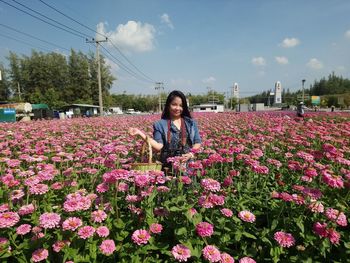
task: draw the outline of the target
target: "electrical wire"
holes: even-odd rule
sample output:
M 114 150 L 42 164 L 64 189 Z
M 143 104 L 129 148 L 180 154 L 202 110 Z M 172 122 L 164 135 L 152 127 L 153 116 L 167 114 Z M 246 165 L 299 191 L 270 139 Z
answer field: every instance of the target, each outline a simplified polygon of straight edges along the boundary
M 126 55 L 124 55 L 124 54 L 117 45 L 110 40 L 106 35 L 102 34 L 91 28 L 87 26 L 68 15 L 67 15 L 53 6 L 49 4 L 42 0 L 38 0 L 45 5 L 50 8 L 67 18 L 73 21 L 83 27 L 93 32 L 106 38 L 112 46 L 113 47 L 117 50 L 128 63 L 144 77 L 152 82 L 157 82 L 145 74 L 133 63 L 128 59 Z
M 31 46 L 32 47 L 37 48 L 50 52 L 51 52 L 53 51 L 42 47 L 37 46 L 27 42 L 11 36 L 0 33 L 0 36 L 4 37 L 8 39 L 11 39 L 24 44 L 27 45 Z
M 43 42 L 59 48 L 67 51 L 71 51 L 70 50 L 66 48 L 50 42 L 36 37 L 27 33 L 23 32 L 19 30 L 4 24 L 0 23 L 0 27 L 1 26 L 16 32 L 27 36 L 32 38 Z
M 26 11 L 11 4 L 3 0 L 0 0 L 0 2 L 2 2 L 22 12 L 39 20 L 54 27 L 58 28 L 66 32 L 74 35 L 79 37 L 80 38 L 87 38 L 84 35 L 78 34 L 61 27 L 47 21 Z

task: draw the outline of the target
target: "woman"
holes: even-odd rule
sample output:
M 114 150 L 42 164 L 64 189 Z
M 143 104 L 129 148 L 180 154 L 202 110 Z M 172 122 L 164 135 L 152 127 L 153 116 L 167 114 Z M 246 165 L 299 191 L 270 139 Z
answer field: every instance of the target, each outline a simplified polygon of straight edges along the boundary
M 193 158 L 194 158 L 194 152 L 200 148 L 201 139 L 199 133 L 196 121 L 192 119 L 188 107 L 185 95 L 180 91 L 174 90 L 168 95 L 164 109 L 160 120 L 153 124 L 153 139 L 149 137 L 151 146 L 157 151 L 161 151 L 161 160 L 163 168 L 170 168 L 171 164 L 167 162 L 168 157 L 182 156 L 182 161 L 185 162 Z M 129 128 L 129 134 L 133 136 L 139 135 L 144 140 L 146 140 L 147 136 L 144 132 L 136 128 Z

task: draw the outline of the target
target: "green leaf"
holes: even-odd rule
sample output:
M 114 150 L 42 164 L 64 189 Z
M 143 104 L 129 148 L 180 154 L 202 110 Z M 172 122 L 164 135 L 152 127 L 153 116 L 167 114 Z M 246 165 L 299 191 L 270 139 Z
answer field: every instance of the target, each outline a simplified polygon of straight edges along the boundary
M 181 236 L 187 234 L 187 229 L 185 227 L 181 227 L 181 228 L 175 230 L 175 234 L 178 236 Z
M 297 220 L 296 225 L 297 223 L 297 225 L 301 231 L 303 234 L 304 232 L 304 225 L 302 221 L 301 220 Z
M 247 232 L 243 232 L 242 234 L 246 237 L 254 239 L 257 239 L 255 236 Z

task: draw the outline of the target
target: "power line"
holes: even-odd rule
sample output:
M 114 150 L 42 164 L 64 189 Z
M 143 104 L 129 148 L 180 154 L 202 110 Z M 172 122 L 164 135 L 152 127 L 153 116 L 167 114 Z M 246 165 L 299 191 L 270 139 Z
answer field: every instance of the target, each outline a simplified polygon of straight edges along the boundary
M 50 42 L 36 37 L 27 33 L 21 31 L 12 27 L 5 25 L 1 23 L 0 22 L 0 26 L 2 26 L 6 28 L 16 32 L 27 36 L 32 38 L 43 42 L 57 47 L 63 49 L 67 51 L 71 51 L 70 50 L 66 48 Z
M 24 41 L 11 36 L 0 33 L 0 36 L 10 39 L 20 42 L 26 45 L 33 46 L 31 47 L 37 48 L 50 52 L 52 52 L 52 50 L 49 50 L 45 48 L 37 46 L 34 45 Z
M 73 21 L 83 27 L 91 31 L 108 39 L 110 44 L 115 48 L 130 65 L 142 75 L 147 79 L 152 82 L 157 82 L 151 78 L 144 73 L 133 63 L 128 59 L 126 55 L 124 55 L 124 54 L 117 45 L 110 40 L 106 35 L 102 34 L 91 28 L 87 26 L 68 15 L 67 15 L 53 6 L 49 4 L 42 0 L 38 0 L 42 3 L 60 14 L 69 19 Z
M 2 2 L 22 12 L 39 20 L 54 27 L 58 28 L 64 31 L 79 37 L 80 38 L 85 38 L 85 36 L 81 34 L 78 34 L 61 27 L 47 21 L 26 11 L 13 5 L 9 3 L 4 1 L 5 0 L 0 0 Z
M 131 75 L 139 80 L 144 82 L 153 83 L 153 82 L 139 75 L 133 71 L 128 67 L 125 65 L 118 59 L 112 54 L 102 45 L 101 46 L 105 52 L 106 52 L 114 59 L 112 59 L 114 63 L 115 63 L 122 69 Z M 118 61 L 120 63 L 115 62 L 114 60 Z

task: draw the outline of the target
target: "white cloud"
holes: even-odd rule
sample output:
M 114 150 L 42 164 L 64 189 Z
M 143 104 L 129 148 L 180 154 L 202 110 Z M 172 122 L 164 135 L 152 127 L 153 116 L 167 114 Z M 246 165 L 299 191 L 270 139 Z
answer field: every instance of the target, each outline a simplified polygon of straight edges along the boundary
M 174 26 L 171 20 L 170 19 L 169 15 L 165 13 L 162 15 L 161 16 L 161 22 L 167 25 L 169 28 L 174 29 Z
M 266 64 L 266 62 L 264 58 L 262 57 L 253 57 L 251 61 L 253 65 L 258 66 L 265 66 Z
M 210 76 L 210 77 L 204 79 L 201 81 L 205 84 L 211 84 L 215 82 L 216 81 L 215 77 Z
M 281 46 L 285 48 L 289 48 L 294 47 L 300 44 L 300 43 L 299 39 L 295 38 L 286 38 L 282 41 Z
M 347 30 L 344 35 L 347 39 L 350 39 L 350 30 Z
M 118 25 L 115 31 L 106 32 L 104 27 L 104 23 L 99 23 L 97 26 L 97 32 L 101 34 L 105 35 L 115 44 L 120 48 L 127 51 L 142 52 L 151 51 L 154 47 L 155 35 L 156 31 L 153 25 L 147 24 L 148 23 L 143 24 L 140 22 L 133 21 L 129 21 L 124 25 L 122 24 Z M 102 38 L 98 34 L 95 39 Z
M 341 72 L 345 72 L 346 70 L 345 66 L 338 66 L 336 69 L 336 71 Z
M 111 71 L 112 75 L 115 75 L 116 76 L 120 68 L 118 65 L 106 57 L 104 59 L 107 65 L 110 66 Z
M 288 58 L 281 56 L 282 57 L 276 56 L 278 57 L 275 57 L 276 62 L 279 64 L 285 65 L 289 63 Z
M 309 68 L 314 69 L 316 70 L 324 68 L 323 67 L 323 66 L 322 62 L 315 58 L 311 58 L 313 59 L 310 59 L 308 63 L 306 64 Z

